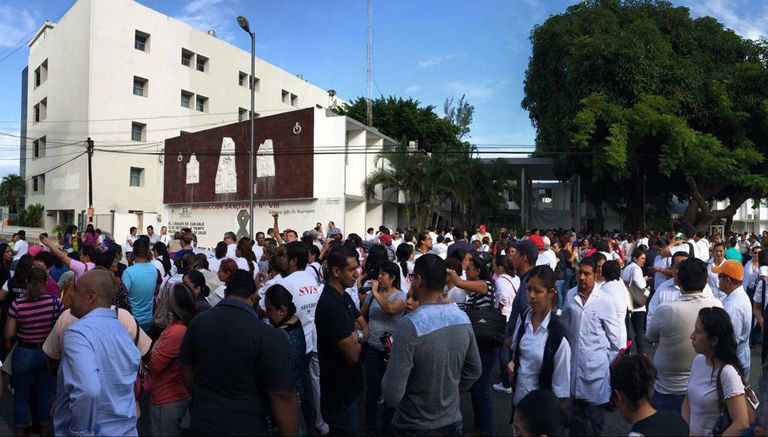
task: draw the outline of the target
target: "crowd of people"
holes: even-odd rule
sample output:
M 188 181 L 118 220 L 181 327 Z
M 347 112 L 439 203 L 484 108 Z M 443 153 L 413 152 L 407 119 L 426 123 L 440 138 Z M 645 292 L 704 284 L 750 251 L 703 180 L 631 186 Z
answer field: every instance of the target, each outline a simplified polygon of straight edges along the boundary
M 591 233 L 568 230 L 532 230 L 520 235 L 504 227 L 493 231 L 480 224 L 472 234 L 459 226 L 442 229 L 367 228 L 365 235 L 345 234 L 333 222 L 302 232 L 280 228 L 276 213 L 273 227 L 248 239 L 227 231 L 212 252 L 200 249 L 190 228 L 174 232 L 131 229 L 123 242 L 89 227 L 81 234 L 72 226 L 57 240 L 43 234 L 32 244 L 21 230 L 10 244 L 0 244 L 0 305 L 5 341 L 0 349 L 5 383 L 14 395 L 13 429 L 17 435 L 138 435 L 138 417 L 147 402 L 151 435 L 325 435 L 461 435 L 466 432 L 492 436 L 502 422 L 517 435 L 603 435 L 607 411 L 616 410 L 628 421 L 633 435 L 748 435 L 761 433 L 757 397 L 749 382 L 752 351 L 762 343 L 768 272 L 768 231 L 762 235 L 709 235 L 693 232 Z M 510 396 L 503 417 L 497 417 L 492 390 Z M 469 392 L 474 422 L 465 421 L 460 409 L 462 392 Z

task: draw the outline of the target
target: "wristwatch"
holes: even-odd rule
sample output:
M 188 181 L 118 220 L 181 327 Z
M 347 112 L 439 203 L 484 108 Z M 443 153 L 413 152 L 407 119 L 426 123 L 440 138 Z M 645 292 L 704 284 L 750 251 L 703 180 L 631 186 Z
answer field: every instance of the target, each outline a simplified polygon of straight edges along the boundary
M 355 331 L 357 335 L 357 342 L 361 344 L 364 343 L 364 335 L 362 330 L 356 329 Z

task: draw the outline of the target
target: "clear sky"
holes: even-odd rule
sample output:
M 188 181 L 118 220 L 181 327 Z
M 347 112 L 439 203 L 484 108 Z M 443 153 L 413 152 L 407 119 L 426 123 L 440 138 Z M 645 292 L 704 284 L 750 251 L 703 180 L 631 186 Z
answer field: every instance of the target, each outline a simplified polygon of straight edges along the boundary
M 474 2 L 463 0 L 373 0 L 374 95 L 413 97 L 425 104 L 434 105 L 441 116 L 444 99 L 464 95 L 476 109 L 470 140 L 481 148 L 485 145 L 533 145 L 535 133 L 527 114 L 520 105 L 523 95 L 523 80 L 530 52 L 529 35 L 532 27 L 576 2 L 567 0 L 483 0 Z M 213 28 L 220 38 L 249 51 L 250 39 L 236 24 L 236 15 L 248 16 L 257 39 L 257 56 L 326 89 L 335 89 L 341 98 L 349 100 L 366 94 L 366 0 L 139 0 L 145 5 L 206 31 Z M 18 169 L 18 138 L 2 134 L 19 135 L 20 75 L 26 63 L 29 37 L 46 19 L 55 20 L 73 0 L 0 0 L 0 175 Z M 693 16 L 712 15 L 745 37 L 756 38 L 768 30 L 768 0 L 680 0 L 672 3 L 690 7 Z

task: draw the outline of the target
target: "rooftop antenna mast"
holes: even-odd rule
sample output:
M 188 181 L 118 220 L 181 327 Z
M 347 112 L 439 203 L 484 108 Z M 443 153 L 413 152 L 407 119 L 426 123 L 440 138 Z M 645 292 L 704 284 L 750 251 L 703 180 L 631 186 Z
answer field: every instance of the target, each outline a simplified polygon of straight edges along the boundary
M 367 114 L 367 122 L 368 126 L 372 126 L 372 82 L 373 78 L 372 67 L 373 60 L 372 55 L 372 0 L 367 0 L 367 29 L 366 27 L 367 35 L 367 100 L 366 104 Z

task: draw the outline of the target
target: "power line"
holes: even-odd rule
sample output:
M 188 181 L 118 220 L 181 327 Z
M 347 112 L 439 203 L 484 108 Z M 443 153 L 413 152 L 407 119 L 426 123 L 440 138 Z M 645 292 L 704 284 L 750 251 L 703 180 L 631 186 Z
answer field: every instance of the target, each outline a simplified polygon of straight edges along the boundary
M 82 156 L 86 154 L 88 152 L 82 152 L 70 159 L 49 168 L 30 177 L 24 180 L 27 181 L 32 180 L 33 178 L 37 176 L 44 175 L 50 172 L 60 168 L 68 164 Z
M 34 29 L 10 47 L 3 52 L 0 56 L 4 56 L 0 59 L 0 63 L 2 62 L 14 54 L 19 50 L 26 45 L 27 40 L 39 30 L 39 27 Z M 78 0 L 74 0 L 68 6 L 59 12 L 52 22 L 57 22 L 76 2 Z M 9 53 L 8 50 L 12 50 Z

